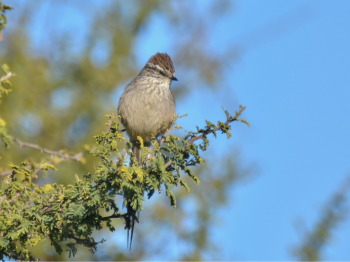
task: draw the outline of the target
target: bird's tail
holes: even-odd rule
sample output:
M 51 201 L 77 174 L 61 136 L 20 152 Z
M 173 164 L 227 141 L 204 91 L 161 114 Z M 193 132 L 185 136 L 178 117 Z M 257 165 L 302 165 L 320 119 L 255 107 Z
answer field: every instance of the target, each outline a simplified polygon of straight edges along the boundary
M 135 223 L 135 219 L 136 213 L 137 212 L 137 216 L 139 219 L 139 211 L 136 211 L 131 207 L 131 204 L 128 200 L 127 205 L 127 214 L 129 218 L 130 224 L 128 228 L 127 229 L 127 247 L 131 250 L 133 235 Z M 133 148 L 132 149 L 136 159 L 140 166 L 142 159 L 142 155 L 140 145 L 138 142 L 134 142 L 133 144 Z M 148 144 L 144 146 L 151 147 Z M 131 167 L 132 163 L 130 160 L 130 165 Z M 130 243 L 129 240 L 129 234 L 130 236 Z M 131 233 L 130 235 L 130 231 L 131 229 Z
M 130 202 L 128 202 L 126 208 L 127 206 L 127 213 L 129 218 L 130 224 L 130 225 L 127 229 L 127 249 L 128 247 L 130 251 L 131 249 L 132 243 L 134 230 L 135 220 L 136 211 L 132 208 Z M 131 229 L 130 242 L 129 241 L 129 237 L 130 231 Z
M 127 215 L 129 219 L 128 220 L 130 223 L 127 228 L 127 249 L 128 247 L 131 252 L 131 249 L 133 237 L 135 222 L 135 217 L 137 214 L 137 219 L 139 220 L 140 211 L 135 211 L 131 206 L 131 202 L 127 202 L 127 207 L 126 205 L 127 211 Z M 130 243 L 129 240 L 129 234 L 130 236 Z M 141 194 L 144 195 L 144 192 Z M 131 229 L 131 233 L 130 235 L 130 231 Z

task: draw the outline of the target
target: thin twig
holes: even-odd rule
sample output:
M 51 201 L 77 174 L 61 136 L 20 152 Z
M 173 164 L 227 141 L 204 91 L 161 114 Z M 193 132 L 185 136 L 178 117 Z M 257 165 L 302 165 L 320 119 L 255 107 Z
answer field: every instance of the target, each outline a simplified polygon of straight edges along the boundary
M 9 171 L 0 172 L 0 176 L 7 176 L 11 174 L 12 172 L 12 170 L 7 170 Z
M 3 196 L 0 198 L 0 202 L 2 202 L 2 201 L 7 199 L 8 197 L 8 189 L 6 189 Z M 11 183 L 15 175 L 15 172 L 14 171 L 10 171 L 12 172 L 12 175 L 8 178 L 7 183 Z
M 81 244 L 87 247 L 92 247 L 97 245 L 98 244 L 105 242 L 105 240 L 103 239 L 100 241 L 99 242 L 91 241 L 88 239 L 83 239 L 76 237 L 72 234 L 69 234 L 65 237 L 72 239 L 74 239 L 75 240 L 77 244 Z
M 40 214 L 42 216 L 46 214 L 47 213 L 54 211 L 54 209 L 55 208 L 51 207 L 48 206 L 47 208 L 46 206 Z
M 173 125 L 171 125 L 171 126 L 161 137 L 158 141 L 157 141 L 159 145 L 160 145 L 165 141 L 167 136 L 172 129 L 174 129 Z
M 10 254 L 6 252 L 2 251 L 2 254 L 5 256 L 9 257 L 11 260 L 11 258 L 15 260 L 23 261 L 23 260 L 32 262 L 33 261 L 38 261 L 38 259 L 30 260 L 26 259 L 28 258 L 22 257 L 21 257 L 12 252 L 11 254 Z M 2 261 L 4 261 L 3 259 Z
M 207 131 L 198 136 L 193 137 L 184 147 L 183 149 L 185 149 L 196 141 L 196 140 L 203 139 L 205 134 L 206 135 L 212 133 L 220 129 L 221 128 L 220 125 L 217 125 L 215 128 Z M 232 119 L 228 119 L 224 124 L 224 125 L 228 125 L 228 124 L 233 122 L 236 121 L 240 121 L 240 119 L 236 118 Z M 165 165 L 165 168 L 169 167 L 173 162 L 173 160 L 169 160 Z
M 166 139 L 166 138 L 170 131 L 174 129 L 174 125 L 177 119 L 178 119 L 183 117 L 187 115 L 185 115 L 178 117 L 180 116 L 176 115 L 171 125 L 170 124 L 170 128 L 160 137 L 161 138 L 157 140 L 158 144 L 161 145 Z
M 15 195 L 17 196 L 15 196 L 10 200 L 7 202 L 10 203 L 16 201 L 17 199 L 22 193 L 19 192 Z
M 56 163 L 57 164 L 61 162 L 66 161 L 66 158 L 62 158 L 64 157 L 57 159 L 55 159 L 55 161 L 52 161 L 52 160 L 41 164 L 52 164 Z M 9 171 L 0 172 L 0 177 L 10 175 L 13 171 L 11 170 L 7 170 Z M 32 174 L 32 177 L 38 173 L 38 172 L 43 169 L 40 166 L 36 168 Z M 29 165 L 28 165 L 24 168 L 30 169 L 34 168 L 32 164 Z M 77 155 L 81 154 L 81 158 L 82 157 L 82 153 L 80 153 L 76 155 L 74 155 L 80 157 Z
M 15 74 L 11 72 L 8 72 L 6 75 L 0 78 L 0 82 L 2 82 L 6 81 L 13 76 L 15 76 Z
M 127 216 L 127 213 L 123 215 L 119 214 L 114 214 L 110 216 L 106 217 L 99 216 L 99 220 L 103 221 L 107 221 L 109 219 L 114 218 L 118 218 Z
M 113 121 L 115 117 L 113 111 L 111 114 L 111 118 L 109 119 L 108 123 L 107 134 L 110 130 L 110 128 Z
M 111 117 L 108 121 L 107 129 L 107 133 L 110 132 L 111 125 L 115 117 L 113 111 L 111 114 Z M 106 137 L 104 144 L 105 144 L 109 141 L 108 140 Z
M 23 147 L 27 147 L 39 150 L 44 153 L 51 155 L 54 155 L 59 156 L 64 159 L 66 160 L 70 159 L 74 160 L 78 162 L 81 162 L 83 158 L 83 153 L 81 153 L 81 152 L 75 155 L 71 155 L 62 153 L 62 150 L 58 151 L 54 151 L 46 149 L 35 144 L 32 144 L 21 141 L 18 139 L 9 135 L 8 137 L 13 141 L 18 144 L 21 148 Z

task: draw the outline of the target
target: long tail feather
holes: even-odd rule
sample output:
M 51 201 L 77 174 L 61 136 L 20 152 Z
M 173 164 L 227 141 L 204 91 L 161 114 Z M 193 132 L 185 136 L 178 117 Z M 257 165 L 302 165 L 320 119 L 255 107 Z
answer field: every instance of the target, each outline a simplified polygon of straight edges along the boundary
M 135 219 L 136 211 L 131 207 L 130 202 L 128 202 L 126 208 L 127 206 L 127 212 L 129 220 L 130 221 L 131 221 L 130 225 L 127 229 L 127 246 L 131 252 L 133 236 L 135 224 Z M 133 144 L 133 152 L 138 163 L 141 163 L 142 159 L 140 146 L 135 142 Z M 137 218 L 139 218 L 139 216 L 140 212 L 138 210 L 137 212 Z M 131 229 L 130 239 L 130 243 L 129 240 L 129 235 Z M 130 162 L 130 165 L 132 165 L 132 162 Z
M 131 226 L 131 236 L 130 243 L 130 247 L 129 251 L 131 251 L 132 242 L 133 238 L 134 226 L 135 222 L 135 218 L 133 216 Z
M 129 233 L 130 229 L 128 227 L 127 232 L 127 248 L 129 248 Z
M 127 210 L 129 221 L 131 222 L 129 227 L 127 229 L 127 246 L 131 252 L 131 250 L 133 237 L 135 222 L 135 212 L 130 205 L 130 203 L 128 203 L 127 206 Z M 130 239 L 130 243 L 129 240 L 129 235 L 131 229 Z

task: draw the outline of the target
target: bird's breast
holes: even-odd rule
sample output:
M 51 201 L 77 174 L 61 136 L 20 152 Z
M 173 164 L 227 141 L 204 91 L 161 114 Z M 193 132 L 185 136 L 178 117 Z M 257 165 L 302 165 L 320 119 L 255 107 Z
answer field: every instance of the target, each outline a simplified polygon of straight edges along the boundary
M 131 139 L 136 139 L 137 136 L 141 136 L 145 141 L 149 141 L 151 138 L 151 134 L 158 136 L 165 132 L 167 128 L 171 125 L 175 115 L 175 103 L 173 95 L 168 85 L 151 83 L 149 86 L 144 86 L 143 88 L 135 89 L 123 95 L 120 102 L 119 113 L 121 115 L 123 124 L 126 128 Z

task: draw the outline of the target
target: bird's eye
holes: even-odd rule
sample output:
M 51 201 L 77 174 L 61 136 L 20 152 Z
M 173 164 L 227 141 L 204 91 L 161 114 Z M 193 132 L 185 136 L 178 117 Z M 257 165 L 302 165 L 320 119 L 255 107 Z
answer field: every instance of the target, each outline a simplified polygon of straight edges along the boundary
M 159 70 L 159 73 L 162 75 L 164 75 L 164 72 L 161 70 Z

